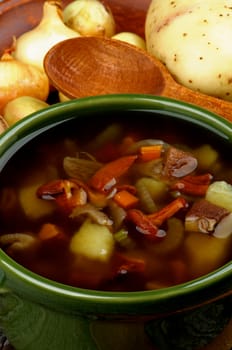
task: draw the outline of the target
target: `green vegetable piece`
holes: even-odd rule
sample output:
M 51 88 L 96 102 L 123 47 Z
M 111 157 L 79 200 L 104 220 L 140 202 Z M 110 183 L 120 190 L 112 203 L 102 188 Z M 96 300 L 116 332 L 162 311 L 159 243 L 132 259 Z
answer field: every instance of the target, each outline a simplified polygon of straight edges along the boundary
M 232 212 L 232 185 L 224 181 L 214 181 L 209 187 L 206 194 L 206 199 L 210 202 L 217 205 L 222 207 Z

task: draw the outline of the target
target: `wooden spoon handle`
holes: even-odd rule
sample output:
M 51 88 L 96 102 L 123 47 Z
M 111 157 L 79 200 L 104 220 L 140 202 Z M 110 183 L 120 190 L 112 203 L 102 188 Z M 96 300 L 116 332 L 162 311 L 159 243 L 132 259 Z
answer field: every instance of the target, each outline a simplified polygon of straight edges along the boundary
M 159 71 L 163 79 L 163 83 L 160 81 L 161 88 L 159 92 L 158 88 L 155 93 L 165 97 L 168 97 L 191 103 L 204 108 L 232 122 L 232 102 L 227 101 L 192 90 L 182 85 L 176 81 L 168 70 L 166 66 L 159 60 L 153 56 L 152 56 L 147 53 L 146 57 L 153 61 L 155 72 Z M 156 82 L 156 88 L 159 83 Z
M 168 97 L 177 99 L 200 106 L 218 115 L 223 117 L 228 120 L 232 122 L 232 102 L 227 101 L 214 97 L 198 92 L 194 91 L 183 86 L 177 83 L 173 80 L 168 82 L 165 86 L 164 90 L 162 91 L 162 95 Z

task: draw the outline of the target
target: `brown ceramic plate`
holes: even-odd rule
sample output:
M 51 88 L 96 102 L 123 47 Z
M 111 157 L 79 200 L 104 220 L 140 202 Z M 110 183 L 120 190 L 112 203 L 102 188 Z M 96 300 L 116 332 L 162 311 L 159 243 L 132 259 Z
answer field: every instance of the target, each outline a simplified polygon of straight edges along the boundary
M 42 15 L 42 9 L 44 0 L 4 0 L 0 5 L 0 54 L 2 54 L 5 49 L 11 46 L 13 36 L 17 37 L 37 25 Z M 117 26 L 117 32 L 122 31 L 132 31 L 144 37 L 144 23 L 147 9 L 151 1 L 152 0 L 104 0 L 104 3 L 111 7 Z M 72 1 L 70 0 L 63 0 L 62 3 L 63 7 Z

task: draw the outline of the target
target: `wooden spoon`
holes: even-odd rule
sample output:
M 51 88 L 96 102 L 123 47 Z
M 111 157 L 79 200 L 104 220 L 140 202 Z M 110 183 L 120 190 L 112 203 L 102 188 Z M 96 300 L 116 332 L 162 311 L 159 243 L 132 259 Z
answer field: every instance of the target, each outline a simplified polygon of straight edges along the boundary
M 168 97 L 192 103 L 207 109 L 231 121 L 232 121 L 232 103 L 224 100 L 193 91 L 176 82 L 163 64 L 158 60 L 143 50 L 121 41 L 106 38 L 90 37 L 79 37 L 60 42 L 51 49 L 47 54 L 44 61 L 44 68 L 53 86 L 69 98 L 78 98 L 97 95 L 121 93 L 139 93 L 156 95 Z

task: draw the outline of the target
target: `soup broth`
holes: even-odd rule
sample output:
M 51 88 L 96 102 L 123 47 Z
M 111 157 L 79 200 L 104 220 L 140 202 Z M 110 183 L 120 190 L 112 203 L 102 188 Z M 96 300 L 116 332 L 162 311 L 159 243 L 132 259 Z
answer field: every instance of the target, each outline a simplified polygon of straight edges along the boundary
M 32 271 L 45 277 L 66 284 L 83 288 L 114 291 L 137 291 L 163 288 L 186 282 L 215 270 L 231 260 L 232 252 L 232 168 L 230 159 L 231 147 L 221 136 L 200 130 L 198 126 L 190 126 L 187 122 L 167 121 L 165 117 L 153 116 L 148 113 L 127 112 L 126 116 L 102 114 L 91 119 L 87 118 L 70 120 L 38 134 L 35 138 L 22 146 L 0 171 L 0 218 L 1 224 L 0 247 L 16 261 Z

